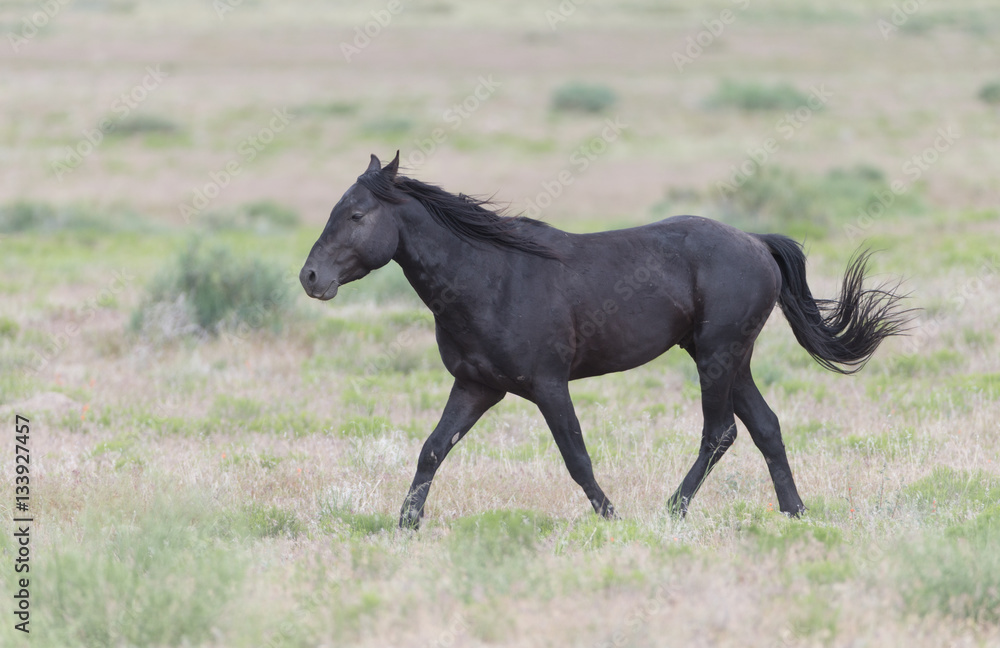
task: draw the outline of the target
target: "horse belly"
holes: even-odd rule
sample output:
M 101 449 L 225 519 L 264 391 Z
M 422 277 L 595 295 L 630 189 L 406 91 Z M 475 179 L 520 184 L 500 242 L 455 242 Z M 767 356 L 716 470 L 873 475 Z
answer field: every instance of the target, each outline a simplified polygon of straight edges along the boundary
M 689 319 L 671 300 L 651 298 L 637 299 L 637 303 L 611 306 L 617 302 L 606 301 L 604 305 L 608 307 L 586 313 L 577 321 L 574 360 L 570 377 L 574 379 L 627 370 L 649 362 L 683 340 L 689 333 Z

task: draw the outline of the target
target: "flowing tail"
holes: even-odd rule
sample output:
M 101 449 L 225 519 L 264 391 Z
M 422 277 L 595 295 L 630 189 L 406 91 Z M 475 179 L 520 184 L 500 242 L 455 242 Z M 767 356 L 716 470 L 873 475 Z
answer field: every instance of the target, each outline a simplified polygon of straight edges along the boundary
M 862 369 L 882 341 L 888 337 L 906 332 L 912 310 L 900 308 L 900 301 L 906 297 L 885 286 L 869 289 L 863 288 L 870 252 L 866 250 L 857 252 L 850 262 L 844 278 L 839 298 L 832 300 L 814 299 L 806 281 L 805 256 L 799 243 L 785 236 L 766 234 L 755 236 L 767 246 L 779 267 L 782 281 L 778 302 L 797 340 L 818 363 L 829 370 L 844 374 L 852 374 Z

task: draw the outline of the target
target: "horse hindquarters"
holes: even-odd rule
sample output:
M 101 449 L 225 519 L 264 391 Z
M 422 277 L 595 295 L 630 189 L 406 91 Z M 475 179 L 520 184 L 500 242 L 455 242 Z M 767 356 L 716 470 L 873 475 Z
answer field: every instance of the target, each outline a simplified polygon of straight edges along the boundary
M 773 417 L 762 398 L 758 402 L 745 383 L 749 379 L 749 364 L 756 338 L 774 307 L 780 287 L 778 268 L 763 245 L 738 230 L 724 228 L 711 230 L 716 236 L 709 240 L 711 252 L 700 269 L 695 291 L 701 306 L 694 319 L 690 339 L 682 345 L 693 358 L 698 368 L 704 423 L 698 457 L 670 501 L 671 509 L 683 515 L 693 497 L 716 464 L 736 439 L 737 433 L 735 418 L 736 414 L 757 415 L 751 435 L 763 441 L 770 429 L 761 405 Z M 766 443 L 765 458 L 777 457 L 777 452 Z

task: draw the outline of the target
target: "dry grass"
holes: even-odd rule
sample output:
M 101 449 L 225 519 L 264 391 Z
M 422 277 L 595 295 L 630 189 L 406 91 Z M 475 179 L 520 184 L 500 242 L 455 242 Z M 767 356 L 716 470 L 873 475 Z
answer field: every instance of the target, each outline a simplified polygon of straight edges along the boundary
M 3 234 L 0 411 L 32 418 L 34 645 L 377 646 L 991 646 L 1000 643 L 996 519 L 1000 485 L 999 262 L 997 115 L 976 93 L 995 76 L 994 23 L 969 8 L 922 14 L 921 23 L 883 40 L 874 24 L 886 7 L 861 1 L 818 16 L 787 2 L 754 3 L 684 73 L 676 73 L 670 55 L 730 3 L 698 11 L 659 3 L 583 4 L 552 32 L 541 8 L 529 3 L 412 5 L 349 64 L 338 48 L 373 11 L 337 3 L 244 3 L 220 22 L 205 2 L 73 4 L 21 52 L 0 51 L 11 92 L 0 93 L 0 195 L 37 211 L 82 214 L 71 226 L 47 221 Z M 686 521 L 667 516 L 664 503 L 694 459 L 702 420 L 692 368 L 679 350 L 629 373 L 582 381 L 571 386 L 599 480 L 624 519 L 599 521 L 566 471 L 537 410 L 512 396 L 493 410 L 450 456 L 436 479 L 418 535 L 393 528 L 423 439 L 436 422 L 451 384 L 436 355 L 432 323 L 393 269 L 381 271 L 326 305 L 296 297 L 280 331 L 236 329 L 213 338 L 148 339 L 129 331 L 148 284 L 195 235 L 294 276 L 329 209 L 373 153 L 413 152 L 433 128 L 448 127 L 448 140 L 411 173 L 456 191 L 491 194 L 522 208 L 596 135 L 605 117 L 553 112 L 552 93 L 570 79 L 609 88 L 627 128 L 542 215 L 567 229 L 589 230 L 649 221 L 663 209 L 712 209 L 717 184 L 776 128 L 781 112 L 707 111 L 703 104 L 724 77 L 805 89 L 825 82 L 835 94 L 767 163 L 809 178 L 865 163 L 904 180 L 903 164 L 951 123 L 962 135 L 912 187 L 914 201 L 867 222 L 842 212 L 808 231 L 813 292 L 831 296 L 850 253 L 865 238 L 882 251 L 874 262 L 885 277 L 902 276 L 923 314 L 910 339 L 890 341 L 860 376 L 847 378 L 824 373 L 798 348 L 780 315 L 768 322 L 756 349 L 754 370 L 781 422 L 799 489 L 811 512 L 799 522 L 778 515 L 764 461 L 744 432 L 697 496 Z M 111 111 L 112 102 L 159 62 L 170 74 L 136 113 L 160 116 L 178 129 L 107 140 L 59 182 L 49 164 Z M 291 108 L 295 119 L 203 210 L 210 218 L 184 223 L 177 207 L 235 157 L 239 143 L 269 124 L 274 109 Z M 263 199 L 304 220 L 265 230 L 217 219 Z M 453 131 L 443 114 L 491 73 L 503 85 Z M 11 462 L 0 457 L 0 502 L 12 502 Z M 29 6 L 5 2 L 0 22 L 15 26 Z M 0 551 L 9 559 L 13 529 L 3 522 Z M 0 643 L 15 645 L 18 635 L 4 623 Z M 6 593 L 15 574 L 1 570 Z

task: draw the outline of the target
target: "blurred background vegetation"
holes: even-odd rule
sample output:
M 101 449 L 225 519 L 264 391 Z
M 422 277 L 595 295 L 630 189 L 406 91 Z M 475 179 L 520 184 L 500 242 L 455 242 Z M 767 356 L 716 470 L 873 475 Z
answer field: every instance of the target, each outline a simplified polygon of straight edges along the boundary
M 634 645 L 655 645 L 667 632 L 679 642 L 748 646 L 801 645 L 995 645 L 1000 635 L 996 553 L 1000 320 L 1000 12 L 989 2 L 803 4 L 796 1 L 402 2 L 393 14 L 386 2 L 78 0 L 70 4 L 0 0 L 0 357 L 0 408 L 38 416 L 39 536 L 38 645 L 207 645 L 430 644 L 452 632 L 470 644 L 594 645 L 624 630 Z M 437 420 L 450 386 L 434 344 L 433 319 L 392 263 L 323 304 L 303 296 L 297 273 L 332 207 L 376 153 L 386 162 L 399 149 L 407 175 L 533 214 L 577 233 L 632 226 L 683 213 L 700 213 L 752 231 L 783 232 L 806 242 L 814 293 L 831 298 L 853 250 L 870 245 L 877 281 L 902 279 L 921 315 L 909 339 L 891 341 L 856 379 L 831 376 L 814 365 L 776 315 L 759 339 L 753 370 L 781 422 L 810 517 L 798 524 L 773 514 L 773 490 L 759 454 L 744 437 L 707 482 L 686 523 L 667 517 L 662 505 L 690 463 L 701 425 L 697 376 L 686 355 L 673 352 L 640 370 L 572 385 L 597 472 L 626 519 L 611 524 L 593 519 L 532 406 L 509 397 L 455 450 L 431 497 L 429 520 L 416 540 L 392 530 L 421 442 Z M 626 625 L 667 587 L 670 607 Z M 589 625 L 559 623 L 568 609 L 586 610 Z M 14 645 L 13 630 L 3 625 L 0 644 Z M 3 478 L 0 501 L 10 501 L 12 483 Z M 4 526 L 0 553 L 13 550 Z

